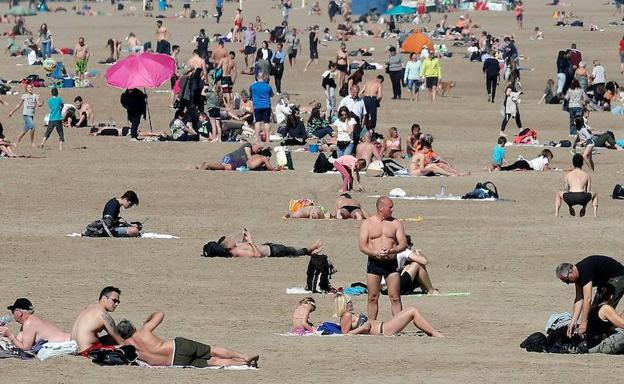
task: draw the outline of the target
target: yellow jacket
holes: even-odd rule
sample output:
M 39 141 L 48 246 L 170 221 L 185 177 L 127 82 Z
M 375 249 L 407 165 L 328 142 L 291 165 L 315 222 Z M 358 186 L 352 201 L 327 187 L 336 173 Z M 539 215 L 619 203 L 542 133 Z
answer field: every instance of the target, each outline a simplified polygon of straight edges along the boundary
M 434 77 L 441 78 L 441 67 L 440 62 L 438 58 L 433 58 L 429 57 L 424 60 L 421 69 L 421 77 Z

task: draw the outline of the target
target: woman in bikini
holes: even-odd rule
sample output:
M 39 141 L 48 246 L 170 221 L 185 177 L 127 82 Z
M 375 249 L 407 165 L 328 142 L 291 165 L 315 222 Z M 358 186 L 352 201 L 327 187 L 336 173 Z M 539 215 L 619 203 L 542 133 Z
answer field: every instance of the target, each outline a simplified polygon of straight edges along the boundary
M 421 149 L 420 143 L 421 131 L 420 125 L 416 123 L 411 126 L 411 133 L 407 140 L 406 150 L 407 156 L 411 157 L 417 152 Z
M 404 329 L 411 323 L 426 334 L 433 337 L 443 337 L 445 336 L 435 329 L 420 313 L 416 307 L 407 308 L 401 311 L 390 320 L 384 322 L 376 320 L 369 320 L 364 314 L 356 315 L 354 312 L 354 307 L 350 298 L 340 293 L 335 296 L 336 316 L 340 317 L 340 323 L 342 334 L 348 335 L 361 334 L 392 336 L 400 332 Z
M 432 148 L 433 137 L 428 134 L 421 137 L 420 143 L 421 147 L 420 151 L 414 154 L 410 163 L 410 176 L 428 176 L 432 174 L 446 176 L 463 176 L 470 175 L 470 172 L 461 172 L 454 167 L 448 162 L 440 158 Z
M 349 65 L 349 61 L 348 54 L 346 48 L 346 44 L 341 42 L 340 48 L 337 53 L 336 65 L 336 69 L 338 73 L 338 82 L 337 84 L 340 88 L 344 84 L 348 71 Z
M 384 157 L 393 158 L 399 158 L 403 155 L 402 148 L 402 143 L 396 127 L 389 128 L 388 136 L 384 140 L 384 149 L 383 154 L 384 152 Z
M 237 9 L 236 12 L 234 19 L 233 18 L 234 23 L 233 30 L 232 29 L 233 35 L 233 42 L 241 42 L 241 34 L 243 23 L 242 9 Z
M 302 335 L 313 333 L 317 330 L 312 325 L 309 320 L 309 316 L 311 312 L 315 311 L 316 307 L 315 300 L 311 297 L 306 297 L 300 301 L 293 314 L 292 321 L 292 326 L 291 333 Z

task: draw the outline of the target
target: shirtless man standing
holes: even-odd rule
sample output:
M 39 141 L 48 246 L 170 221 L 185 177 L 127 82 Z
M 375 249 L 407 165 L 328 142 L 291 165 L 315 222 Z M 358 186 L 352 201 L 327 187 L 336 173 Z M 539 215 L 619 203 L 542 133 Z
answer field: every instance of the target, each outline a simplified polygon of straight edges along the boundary
M 120 302 L 120 289 L 110 286 L 106 286 L 101 292 L 97 303 L 88 306 L 80 312 L 74 323 L 71 334 L 71 339 L 77 341 L 79 347 L 80 355 L 87 357 L 90 351 L 100 349 L 106 346 L 119 345 L 124 344 L 124 340 L 118 335 L 115 326 L 115 322 L 108 312 L 114 312 Z M 97 334 L 105 329 L 109 336 L 101 337 Z
M 362 96 L 367 113 L 369 126 L 372 129 L 376 128 L 377 116 L 377 109 L 380 105 L 382 99 L 384 76 L 379 75 L 374 79 L 367 81 L 360 92 L 360 98 Z
M 87 45 L 86 45 L 84 37 L 79 37 L 78 42 L 75 47 L 74 51 L 75 65 L 75 70 L 80 80 L 82 80 L 87 70 L 87 64 L 90 57 L 90 52 Z
M 153 312 L 145 321 L 142 327 L 138 331 L 130 321 L 125 319 L 120 321 L 116 328 L 119 335 L 124 339 L 127 345 L 133 345 L 136 349 L 139 359 L 153 366 L 190 366 L 201 368 L 212 366 L 239 366 L 244 365 L 257 367 L 259 356 L 249 356 L 223 347 L 206 345 L 195 341 L 180 337 L 170 340 L 164 340 L 152 333 L 162 322 L 165 316 L 163 312 Z
M 221 85 L 222 92 L 224 104 L 228 109 L 232 107 L 232 92 L 233 86 L 236 80 L 237 70 L 235 60 L 235 52 L 230 50 L 229 54 L 221 58 L 217 63 L 217 68 L 222 68 L 222 77 L 220 81 Z
M 586 172 L 582 170 L 584 159 L 581 154 L 574 154 L 572 161 L 574 169 L 566 174 L 564 181 L 566 191 L 557 191 L 555 199 L 555 216 L 559 218 L 559 211 L 563 200 L 569 207 L 570 215 L 575 216 L 576 212 L 572 206 L 579 205 L 583 206 L 578 214 L 583 217 L 586 211 L 586 205 L 591 201 L 593 206 L 594 217 L 597 217 L 598 197 L 596 193 L 591 191 L 591 178 Z
M 218 63 L 224 58 L 228 56 L 228 54 L 225 48 L 224 47 L 224 41 L 220 40 L 217 45 L 212 52 L 211 59 L 213 63 Z
M 400 278 L 397 268 L 397 254 L 406 249 L 407 242 L 403 224 L 392 216 L 393 208 L 393 202 L 390 198 L 383 196 L 377 199 L 376 205 L 377 213 L 364 221 L 361 226 L 359 236 L 359 250 L 368 256 L 367 275 L 368 298 L 367 311 L 369 320 L 376 320 L 378 312 L 378 301 L 380 290 L 381 277 L 385 277 L 393 316 L 398 314 L 402 309 L 400 293 Z
M 7 338 L 18 348 L 25 351 L 30 350 L 38 341 L 45 340 L 56 343 L 69 341 L 71 336 L 67 333 L 62 331 L 54 324 L 34 314 L 34 309 L 32 303 L 27 298 L 18 298 L 13 305 L 6 307 L 11 311 L 16 322 L 21 325 L 20 332 L 14 336 L 6 326 L 0 326 L 0 335 Z
M 273 243 L 265 243 L 261 245 L 255 244 L 249 232 L 244 228 L 242 242 L 237 242 L 230 238 L 225 236 L 221 237 L 217 242 L 210 242 L 208 255 L 206 255 L 207 248 L 204 249 L 204 256 L 209 257 L 267 257 L 294 257 L 319 254 L 323 249 L 321 242 L 318 240 L 308 248 L 296 248 Z
M 339 219 L 350 219 L 361 220 L 370 216 L 363 210 L 360 202 L 352 198 L 352 196 L 348 193 L 342 193 L 336 200 L 335 206 L 336 210 L 336 217 Z
M 199 50 L 195 49 L 192 56 L 191 57 L 187 62 L 187 67 L 188 69 L 192 69 L 191 73 L 195 72 L 196 69 L 201 68 L 202 74 L 202 76 L 205 80 L 207 77 L 207 72 L 206 63 L 204 59 L 199 56 Z
M 372 161 L 374 156 L 377 160 L 382 161 L 382 157 L 380 149 L 373 143 L 371 141 L 371 132 L 369 131 L 363 136 L 362 140 L 358 145 L 356 149 L 356 159 L 365 159 L 367 168 Z
M 157 42 L 156 47 L 156 52 L 165 54 L 170 55 L 170 48 L 171 46 L 167 39 L 168 39 L 169 35 L 168 29 L 163 25 L 162 20 L 157 20 L 156 22 L 157 26 L 156 37 Z

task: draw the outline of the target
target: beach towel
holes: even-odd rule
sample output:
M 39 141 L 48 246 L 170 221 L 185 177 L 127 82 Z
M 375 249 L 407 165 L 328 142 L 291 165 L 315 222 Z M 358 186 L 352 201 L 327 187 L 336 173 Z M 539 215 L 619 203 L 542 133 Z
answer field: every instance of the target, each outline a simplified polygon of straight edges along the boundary
M 289 294 L 301 295 L 306 294 L 310 294 L 313 292 L 308 290 L 307 290 L 303 287 L 292 287 L 286 289 L 286 293 Z
M 480 199 L 466 200 L 459 196 L 454 196 L 449 194 L 444 196 L 428 196 L 424 195 L 408 196 L 400 197 L 390 196 L 391 199 L 396 200 L 438 200 L 443 201 L 441 200 L 448 201 L 468 201 L 489 202 L 493 202 L 504 199 L 498 199 L 492 198 Z M 372 195 L 368 198 L 378 198 L 382 195 Z
M 155 368 L 159 369 L 164 368 L 187 368 L 201 370 L 256 370 L 258 368 L 245 365 L 229 366 L 212 366 L 201 368 L 196 367 L 192 366 L 153 366 L 143 361 L 137 359 L 135 362 L 136 366 L 143 368 Z
M 468 292 L 449 292 L 437 294 L 428 294 L 415 292 L 414 294 L 401 295 L 401 297 L 405 296 L 414 297 L 463 297 L 468 296 L 472 293 Z
M 37 353 L 37 357 L 40 361 L 44 361 L 48 359 L 64 355 L 72 355 L 78 353 L 78 345 L 76 341 L 70 340 L 71 341 L 54 343 L 55 342 L 48 342 L 42 345 L 42 346 Z
M 179 239 L 179 237 L 173 235 L 167 234 L 160 234 L 156 233 L 146 232 L 147 233 L 142 233 L 140 237 L 142 238 L 153 239 Z M 66 234 L 67 237 L 83 237 L 82 233 L 77 233 L 73 232 L 75 233 Z

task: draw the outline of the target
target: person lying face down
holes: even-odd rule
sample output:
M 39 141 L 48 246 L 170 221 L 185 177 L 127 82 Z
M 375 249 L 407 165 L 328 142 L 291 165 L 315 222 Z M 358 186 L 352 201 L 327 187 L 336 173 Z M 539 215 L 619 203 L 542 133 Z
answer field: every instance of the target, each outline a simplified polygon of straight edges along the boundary
M 319 254 L 323 249 L 321 241 L 318 240 L 308 248 L 297 248 L 274 243 L 266 243 L 259 245 L 255 243 L 247 229 L 243 229 L 242 242 L 237 242 L 228 237 L 222 236 L 217 242 L 211 241 L 204 246 L 203 256 L 208 257 L 294 257 Z
M 203 162 L 200 166 L 196 166 L 195 169 L 204 170 L 216 170 L 233 171 L 240 167 L 246 167 L 250 170 L 258 170 L 264 168 L 270 171 L 278 170 L 273 167 L 270 161 L 270 150 L 264 149 L 258 141 L 253 143 L 245 143 L 238 149 L 225 155 L 219 163 L 213 163 Z

